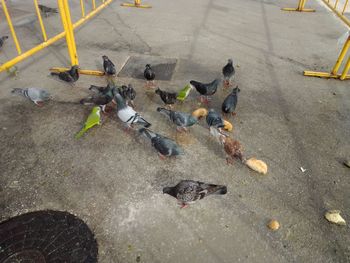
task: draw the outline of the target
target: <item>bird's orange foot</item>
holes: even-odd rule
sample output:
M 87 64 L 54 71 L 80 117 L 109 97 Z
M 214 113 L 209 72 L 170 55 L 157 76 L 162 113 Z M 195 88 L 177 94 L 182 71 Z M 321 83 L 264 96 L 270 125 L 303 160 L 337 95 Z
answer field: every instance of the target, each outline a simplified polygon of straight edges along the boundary
M 167 159 L 166 158 L 165 156 L 159 153 L 160 154 L 158 154 L 160 159 L 163 160 Z
M 226 164 L 229 165 L 233 165 L 233 161 L 232 158 L 228 157 L 226 159 Z
M 38 101 L 34 103 L 39 107 L 43 107 L 44 105 L 45 104 L 41 101 Z
M 188 207 L 188 204 L 182 203 L 180 207 L 182 209 Z

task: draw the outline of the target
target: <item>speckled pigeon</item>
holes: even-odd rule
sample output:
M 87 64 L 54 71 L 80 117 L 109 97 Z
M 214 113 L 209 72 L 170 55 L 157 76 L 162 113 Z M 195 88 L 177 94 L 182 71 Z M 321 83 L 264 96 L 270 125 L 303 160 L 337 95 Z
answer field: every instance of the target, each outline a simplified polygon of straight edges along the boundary
M 227 187 L 223 185 L 207 184 L 202 182 L 190 180 L 181 180 L 176 186 L 172 187 L 167 187 L 163 188 L 163 193 L 169 194 L 177 199 L 181 204 L 181 208 L 185 207 L 189 204 L 193 203 L 198 200 L 202 199 L 207 196 L 213 194 L 223 195 L 227 193 Z

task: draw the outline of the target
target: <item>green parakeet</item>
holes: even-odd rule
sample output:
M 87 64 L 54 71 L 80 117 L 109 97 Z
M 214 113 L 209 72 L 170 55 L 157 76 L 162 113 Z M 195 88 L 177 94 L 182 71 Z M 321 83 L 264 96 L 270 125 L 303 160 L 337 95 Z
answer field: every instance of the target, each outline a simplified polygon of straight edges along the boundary
M 187 84 L 183 89 L 179 91 L 177 98 L 177 100 L 182 101 L 184 101 L 187 97 L 192 89 L 192 86 L 189 84 Z
M 93 108 L 84 125 L 82 129 L 76 134 L 75 138 L 78 139 L 88 130 L 94 126 L 96 125 L 100 125 L 100 116 L 101 108 L 98 106 L 97 106 Z

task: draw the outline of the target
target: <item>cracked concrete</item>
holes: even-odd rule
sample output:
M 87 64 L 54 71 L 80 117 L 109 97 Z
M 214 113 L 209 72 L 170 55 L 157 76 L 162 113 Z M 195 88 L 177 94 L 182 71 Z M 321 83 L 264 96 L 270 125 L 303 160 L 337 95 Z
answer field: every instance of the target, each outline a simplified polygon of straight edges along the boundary
M 322 216 L 327 209 L 339 209 L 346 220 L 350 221 L 349 185 L 349 170 L 340 163 L 350 152 L 349 82 L 302 77 L 302 70 L 331 70 L 339 51 L 336 40 L 347 30 L 330 12 L 316 2 L 307 4 L 318 11 L 313 14 L 280 12 L 281 7 L 296 6 L 296 1 L 228 0 L 159 1 L 149 0 L 154 8 L 148 10 L 123 8 L 117 0 L 94 19 L 76 31 L 76 39 L 81 68 L 101 69 L 101 55 L 106 54 L 115 62 L 118 72 L 131 55 L 147 55 L 174 58 L 178 61 L 171 81 L 156 81 L 162 89 L 178 90 L 192 79 L 209 81 L 221 75 L 221 69 L 228 58 L 233 57 L 237 69 L 236 82 L 241 88 L 236 116 L 232 119 L 235 129 L 232 135 L 242 143 L 247 156 L 255 156 L 267 162 L 270 168 L 267 176 L 261 177 L 237 162 L 232 168 L 225 165 L 225 155 L 221 147 L 210 137 L 204 121 L 186 135 L 178 134 L 165 118 L 154 110 L 163 103 L 158 96 L 143 90 L 143 81 L 125 78 L 116 78 L 118 84 L 132 83 L 137 90 L 136 107 L 152 125 L 152 129 L 177 140 L 185 150 L 185 155 L 175 160 L 160 161 L 149 142 L 134 133 L 127 135 L 122 131 L 123 125 L 115 118 L 104 118 L 102 126 L 91 130 L 79 142 L 72 137 L 80 128 L 90 109 L 79 105 L 78 101 L 88 93 L 89 84 L 102 85 L 107 81 L 103 78 L 82 76 L 73 88 L 47 77 L 49 68 L 53 66 L 67 66 L 69 62 L 64 41 L 59 42 L 18 65 L 20 73 L 14 78 L 1 73 L 0 106 L 0 220 L 19 214 L 40 209 L 66 210 L 82 218 L 93 229 L 99 244 L 99 262 L 106 262 L 226 262 L 350 262 L 349 228 L 330 225 Z M 207 198 L 185 209 L 179 209 L 174 198 L 162 195 L 162 187 L 175 184 L 183 178 L 228 185 L 228 195 Z M 13 87 L 39 86 L 50 91 L 55 99 L 39 109 L 23 98 L 10 95 Z M 26 50 L 41 39 L 36 22 L 32 28 L 19 28 L 19 37 Z M 12 0 L 9 10 L 19 16 L 31 14 L 31 4 Z M 50 36 L 61 31 L 59 15 L 44 19 L 47 30 Z M 192 92 L 185 104 L 176 105 L 176 109 L 189 112 L 198 107 L 196 92 Z M 1 62 L 16 55 L 9 40 L 0 54 Z M 210 105 L 219 110 L 226 93 L 220 88 Z M 279 231 L 271 232 L 265 227 L 270 218 L 275 218 L 282 224 Z M 80 14 L 79 4 L 72 2 L 72 18 L 76 21 Z M 0 22 L 0 32 L 9 34 L 3 18 Z M 57 1 L 43 1 L 54 6 Z M 306 168 L 306 173 L 301 173 L 300 167 Z

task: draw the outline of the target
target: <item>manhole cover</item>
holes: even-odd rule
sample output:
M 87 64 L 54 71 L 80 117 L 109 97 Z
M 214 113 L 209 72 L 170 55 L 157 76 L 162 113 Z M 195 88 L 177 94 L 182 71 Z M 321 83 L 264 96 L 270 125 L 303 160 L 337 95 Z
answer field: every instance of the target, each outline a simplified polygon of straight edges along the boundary
M 82 220 L 67 212 L 51 211 L 37 211 L 18 216 L 10 219 L 0 224 L 0 263 L 50 263 L 77 262 L 92 263 L 97 262 L 98 249 L 97 244 L 92 232 Z
M 131 56 L 118 74 L 119 77 L 129 77 L 139 79 L 145 79 L 143 74 L 146 64 L 150 64 L 156 75 L 156 80 L 171 80 L 176 65 L 177 59 L 159 57 L 153 56 Z

